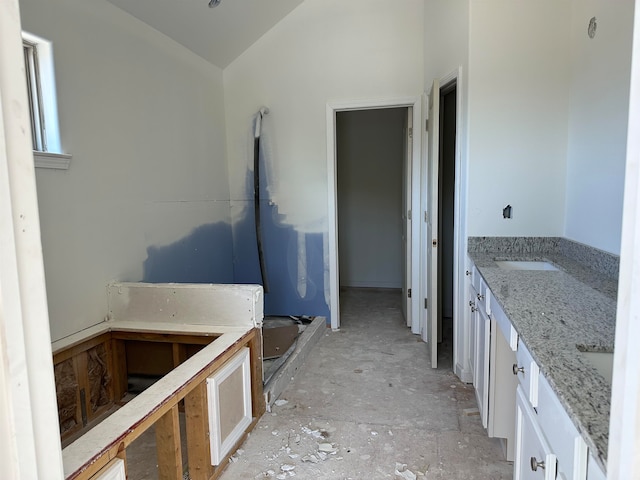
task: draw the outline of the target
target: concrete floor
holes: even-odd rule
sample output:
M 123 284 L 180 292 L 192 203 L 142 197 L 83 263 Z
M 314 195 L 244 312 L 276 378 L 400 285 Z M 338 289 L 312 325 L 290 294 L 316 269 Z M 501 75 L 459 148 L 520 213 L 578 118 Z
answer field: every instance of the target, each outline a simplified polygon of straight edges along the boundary
M 265 414 L 222 476 L 223 480 L 275 478 L 326 479 L 465 479 L 512 479 L 513 466 L 506 461 L 496 440 L 488 438 L 477 415 L 466 416 L 462 410 L 476 407 L 473 387 L 460 383 L 451 370 L 451 354 L 443 355 L 438 369 L 431 369 L 426 346 L 405 325 L 400 309 L 401 293 L 357 290 L 341 291 L 342 329 L 338 332 L 328 331 L 314 348 L 306 363 L 283 394 L 271 413 Z M 451 352 L 451 346 L 445 340 L 442 349 Z

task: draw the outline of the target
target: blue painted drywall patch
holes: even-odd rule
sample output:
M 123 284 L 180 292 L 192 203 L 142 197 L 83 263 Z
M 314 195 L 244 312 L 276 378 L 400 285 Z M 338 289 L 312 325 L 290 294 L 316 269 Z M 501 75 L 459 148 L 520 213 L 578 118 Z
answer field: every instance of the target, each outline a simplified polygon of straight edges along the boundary
M 300 233 L 291 226 L 283 224 L 276 205 L 263 193 L 260 200 L 263 247 L 270 292 L 265 294 L 265 314 L 280 316 L 292 315 L 329 316 L 329 310 L 324 293 L 324 272 L 323 235 L 319 233 Z M 254 283 L 261 284 L 261 277 L 257 251 L 253 201 L 253 172 L 247 171 L 247 198 L 251 199 L 241 219 L 233 223 L 234 275 L 234 283 Z M 266 176 L 261 172 L 260 185 L 267 187 Z M 267 192 L 264 187 L 261 192 Z
M 203 225 L 195 229 L 187 236 L 170 245 L 157 247 L 153 246 L 148 247 L 147 252 L 148 256 L 144 263 L 144 282 L 155 283 L 173 282 L 178 283 L 233 283 L 232 238 L 231 225 L 221 222 L 212 224 Z

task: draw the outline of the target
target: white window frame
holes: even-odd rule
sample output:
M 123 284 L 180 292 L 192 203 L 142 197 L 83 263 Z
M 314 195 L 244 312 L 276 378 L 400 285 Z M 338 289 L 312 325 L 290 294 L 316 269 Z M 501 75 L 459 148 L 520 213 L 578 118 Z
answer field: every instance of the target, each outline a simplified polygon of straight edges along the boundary
M 35 166 L 40 168 L 69 169 L 71 156 L 62 152 L 58 115 L 55 77 L 52 42 L 30 33 L 22 31 L 23 44 L 33 50 L 30 56 L 25 55 L 25 61 L 29 61 L 31 65 L 25 65 L 27 76 L 28 91 L 32 107 L 32 126 L 35 138 L 34 155 Z

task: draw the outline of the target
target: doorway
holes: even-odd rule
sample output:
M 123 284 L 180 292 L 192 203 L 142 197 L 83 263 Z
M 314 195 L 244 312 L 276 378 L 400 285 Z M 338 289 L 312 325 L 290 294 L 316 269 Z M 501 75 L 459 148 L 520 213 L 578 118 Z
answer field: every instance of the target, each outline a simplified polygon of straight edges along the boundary
M 400 99 L 327 103 L 327 165 L 329 196 L 327 246 L 329 272 L 329 295 L 331 328 L 335 330 L 340 329 L 340 317 L 339 294 L 340 283 L 338 245 L 338 202 L 337 119 L 339 113 L 353 111 L 399 109 L 404 110 L 406 118 L 404 139 L 405 143 L 402 152 L 401 172 L 403 184 L 402 205 L 399 215 L 403 225 L 403 239 L 404 249 L 400 266 L 402 271 L 403 309 L 407 323 L 413 334 L 420 333 L 420 325 L 418 296 L 412 294 L 412 290 L 418 289 L 420 276 L 419 261 L 420 252 L 418 247 L 420 239 L 419 216 L 411 214 L 420 210 L 420 151 L 421 136 L 413 134 L 414 125 L 418 125 L 421 120 L 421 102 L 419 98 L 410 97 Z M 369 261 L 375 264 L 375 258 Z
M 340 289 L 353 288 L 396 290 L 399 295 L 407 290 L 406 267 L 407 249 L 404 208 L 407 188 L 405 162 L 408 125 L 408 107 L 341 111 L 336 114 L 337 178 L 337 196 L 339 281 Z M 406 302 L 402 302 L 403 315 L 407 318 Z
M 451 368 L 453 364 L 454 326 L 454 286 L 455 226 L 456 166 L 457 83 L 455 80 L 440 88 L 440 125 L 438 183 L 438 236 L 439 240 L 438 261 L 439 309 L 438 316 L 438 342 L 442 345 L 438 350 L 438 363 Z

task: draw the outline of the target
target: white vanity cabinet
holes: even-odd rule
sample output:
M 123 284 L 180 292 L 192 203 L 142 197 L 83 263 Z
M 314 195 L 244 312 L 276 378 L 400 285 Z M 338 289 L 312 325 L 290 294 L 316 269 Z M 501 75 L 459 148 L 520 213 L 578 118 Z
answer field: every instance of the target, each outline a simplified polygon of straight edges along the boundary
M 517 376 L 526 397 L 534 408 L 538 406 L 538 391 L 539 367 L 533 359 L 527 348 L 521 340 L 519 339 L 516 354 L 517 361 L 512 367 L 513 374 Z
M 545 375 L 541 373 L 538 364 L 491 291 L 480 272 L 470 259 L 467 270 L 467 291 L 470 316 L 470 349 L 476 398 L 482 422 L 489 436 L 501 439 L 504 454 L 508 461 L 514 460 L 514 479 L 519 480 L 605 480 L 606 476 L 596 461 Z
M 508 461 L 513 461 L 515 457 L 515 443 L 516 391 L 518 384 L 518 379 L 513 373 L 513 365 L 516 361 L 517 334 L 509 322 L 501 307 L 495 301 L 489 290 L 487 294 L 490 301 L 490 322 L 491 328 L 489 366 L 488 419 L 487 431 L 489 436 L 501 439 L 504 454 Z
M 544 376 L 539 374 L 538 405 L 536 409 L 536 416 L 541 429 L 558 459 L 558 473 L 568 480 L 584 480 L 587 474 L 588 448 L 584 440 L 564 409 L 557 396 Z
M 513 334 L 517 343 L 517 337 L 506 316 L 495 302 L 490 290 L 475 266 L 470 262 L 468 271 L 468 303 L 470 310 L 470 352 L 475 394 L 482 424 L 489 436 L 502 439 L 503 450 L 507 460 L 512 461 L 514 457 L 515 415 L 515 394 L 517 381 L 512 372 L 512 366 L 515 361 L 515 346 L 511 347 Z M 509 336 L 507 339 L 501 330 L 506 330 Z
M 480 275 L 476 275 L 473 281 L 476 293 L 475 308 L 472 308 L 475 327 L 474 364 L 474 383 L 476 398 L 482 422 L 483 427 L 487 428 L 489 415 L 489 365 L 491 330 L 491 324 L 487 310 L 487 301 L 488 290 L 484 281 Z
M 557 476 L 557 460 L 545 438 L 536 420 L 534 411 L 529 402 L 522 388 L 518 386 L 516 397 L 516 456 L 514 466 L 514 480 L 555 480 Z
M 518 343 L 517 364 L 512 368 L 519 381 L 517 400 L 516 433 L 516 456 L 514 465 L 515 479 L 551 478 L 565 480 L 587 480 L 588 447 L 572 422 L 546 378 L 539 372 L 539 368 L 521 339 Z M 553 469 L 553 477 L 542 476 L 535 468 L 543 457 L 534 455 L 533 450 L 529 446 L 533 443 L 544 446 L 544 450 L 538 450 L 536 455 L 543 455 L 545 459 L 545 475 Z M 550 469 L 549 459 L 553 459 L 553 465 Z
M 462 380 L 475 385 L 475 350 L 476 328 L 476 299 L 477 293 L 473 285 L 473 279 L 474 275 L 477 275 L 477 270 L 471 260 L 467 257 L 467 268 L 465 272 L 466 278 L 465 303 L 468 309 L 466 313 L 468 315 L 466 323 L 468 335 L 467 338 L 469 368 L 471 376 L 468 378 Z

